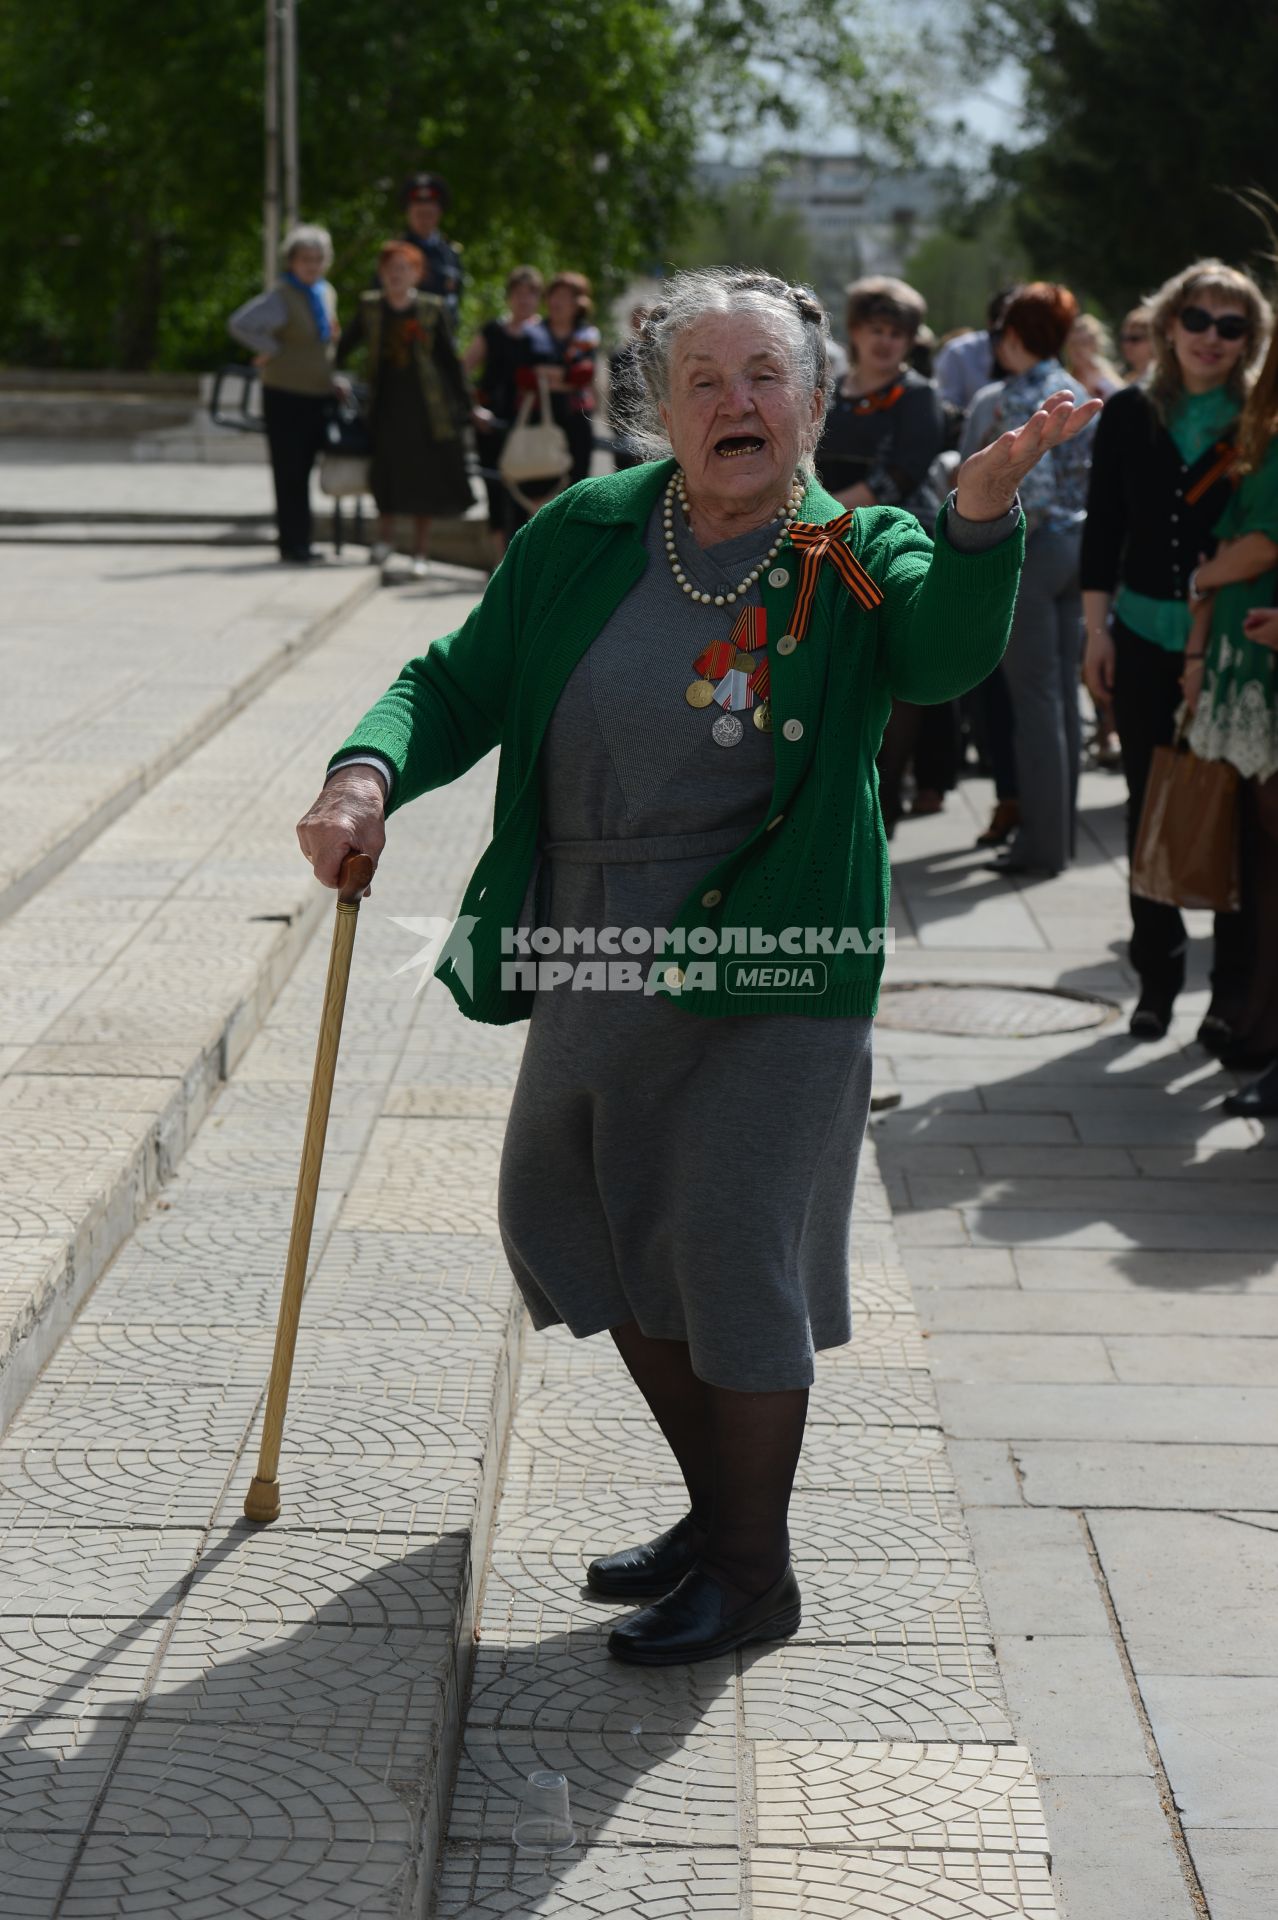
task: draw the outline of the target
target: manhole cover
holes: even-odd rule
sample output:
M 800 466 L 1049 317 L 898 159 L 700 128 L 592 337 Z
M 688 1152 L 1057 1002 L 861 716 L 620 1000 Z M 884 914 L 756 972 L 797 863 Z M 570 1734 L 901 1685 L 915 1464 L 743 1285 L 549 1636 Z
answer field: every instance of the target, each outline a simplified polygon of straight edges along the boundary
M 1118 1011 L 1111 1003 L 1089 996 L 1057 990 L 992 985 L 922 983 L 883 987 L 877 1021 L 881 1027 L 960 1035 L 997 1036 L 1019 1038 L 1088 1029 L 1106 1024 Z

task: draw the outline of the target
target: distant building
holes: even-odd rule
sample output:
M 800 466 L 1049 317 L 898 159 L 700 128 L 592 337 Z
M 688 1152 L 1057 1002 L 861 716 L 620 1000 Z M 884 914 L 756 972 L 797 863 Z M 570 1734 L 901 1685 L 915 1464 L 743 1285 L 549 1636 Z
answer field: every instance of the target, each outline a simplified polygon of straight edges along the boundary
M 698 169 L 699 176 L 712 191 L 756 184 L 762 175 L 769 180 L 773 209 L 791 212 L 809 239 L 812 282 L 837 319 L 844 287 L 851 278 L 870 273 L 901 274 L 910 256 L 922 241 L 938 229 L 958 189 L 959 175 L 953 168 L 882 169 L 855 154 L 778 152 L 751 166 L 725 162 L 705 162 Z

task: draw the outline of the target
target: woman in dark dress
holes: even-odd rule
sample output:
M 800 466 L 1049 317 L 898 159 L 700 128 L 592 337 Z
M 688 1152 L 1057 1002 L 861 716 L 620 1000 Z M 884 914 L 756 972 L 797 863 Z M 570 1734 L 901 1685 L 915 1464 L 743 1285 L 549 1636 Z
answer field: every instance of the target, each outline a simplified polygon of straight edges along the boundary
M 489 504 L 489 525 L 499 559 L 506 547 L 507 492 L 497 472 L 503 446 L 518 407 L 516 376 L 522 357 L 522 345 L 529 327 L 541 321 L 542 275 L 534 266 L 525 265 L 514 268 L 506 281 L 507 311 L 503 317 L 488 321 L 471 342 L 463 359 L 464 370 L 475 382 L 476 443 L 481 467 L 487 471 L 485 482 Z
M 592 322 L 593 305 L 590 280 L 577 272 L 558 272 L 546 287 L 546 319 L 528 328 L 520 344 L 520 364 L 515 372 L 518 395 L 538 392 L 539 370 L 545 375 L 551 394 L 552 419 L 566 435 L 573 460 L 568 483 L 574 484 L 589 474 L 593 448 L 593 416 L 596 402 L 595 375 L 601 335 Z M 529 513 L 508 495 L 507 537 L 528 521 Z
M 379 514 L 379 538 L 369 557 L 384 567 L 392 554 L 395 517 L 405 515 L 414 519 L 413 576 L 425 576 L 432 518 L 464 515 L 473 500 L 466 470 L 463 434 L 470 415 L 470 398 L 453 343 L 445 304 L 439 297 L 421 292 L 415 281 L 421 265 L 416 250 L 399 241 L 383 246 L 378 261 L 379 290 L 363 294 L 355 320 L 341 340 L 338 359 L 343 365 L 361 346 L 367 352 L 370 393 L 368 415 L 373 448 L 370 481 Z
M 935 384 L 914 370 L 908 362 L 927 309 L 923 297 L 905 283 L 887 276 L 855 280 L 847 289 L 848 370 L 833 387 L 815 465 L 822 485 L 847 508 L 896 505 L 913 511 L 930 532 L 942 500 L 928 485 L 928 471 L 945 444 L 946 420 Z M 958 703 L 922 708 L 896 700 L 878 759 L 881 803 L 889 836 L 902 812 L 901 785 L 911 757 L 915 761 L 916 791 L 913 810 L 918 815 L 941 811 L 944 793 L 956 784 L 959 760 Z

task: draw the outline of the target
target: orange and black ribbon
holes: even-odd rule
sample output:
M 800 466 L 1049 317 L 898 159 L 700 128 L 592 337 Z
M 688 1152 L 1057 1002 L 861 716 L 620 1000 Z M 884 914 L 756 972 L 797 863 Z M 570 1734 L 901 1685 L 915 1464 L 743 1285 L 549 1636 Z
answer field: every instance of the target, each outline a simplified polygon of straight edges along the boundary
M 804 639 L 810 621 L 821 565 L 827 558 L 859 604 L 867 610 L 877 609 L 883 602 L 883 592 L 844 542 L 854 519 L 850 510 L 826 524 L 793 522 L 788 536 L 801 555 L 800 579 L 789 629 L 797 641 Z
M 1197 504 L 1218 481 L 1232 472 L 1239 459 L 1238 449 L 1230 441 L 1220 441 L 1215 450 L 1216 456 L 1212 463 L 1185 494 L 1186 505 Z

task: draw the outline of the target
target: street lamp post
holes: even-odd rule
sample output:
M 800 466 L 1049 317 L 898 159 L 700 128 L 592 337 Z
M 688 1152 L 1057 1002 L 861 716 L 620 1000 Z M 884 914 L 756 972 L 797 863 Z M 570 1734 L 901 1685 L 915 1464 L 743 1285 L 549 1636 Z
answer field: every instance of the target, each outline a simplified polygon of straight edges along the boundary
M 296 0 L 265 0 L 264 168 L 263 225 L 263 275 L 265 287 L 273 285 L 278 270 L 281 229 L 288 230 L 298 222 L 300 203 L 298 128 Z
M 265 0 L 264 165 L 263 228 L 263 282 L 267 291 L 274 283 L 278 269 L 280 236 L 279 149 L 279 35 L 276 0 Z
M 299 220 L 299 204 L 297 27 L 296 0 L 281 0 L 280 15 L 282 50 L 283 129 L 283 194 L 285 227 L 290 229 Z

